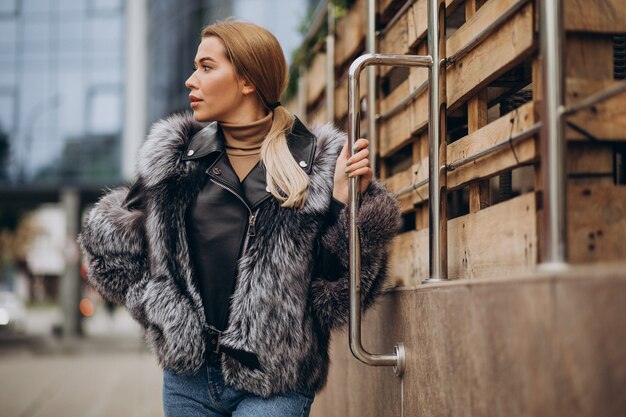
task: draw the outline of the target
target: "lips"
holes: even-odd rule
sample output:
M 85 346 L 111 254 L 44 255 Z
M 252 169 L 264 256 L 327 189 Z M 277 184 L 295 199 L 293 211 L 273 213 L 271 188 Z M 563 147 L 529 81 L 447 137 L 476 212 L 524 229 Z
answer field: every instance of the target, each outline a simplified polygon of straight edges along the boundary
M 193 110 L 194 109 L 200 105 L 202 100 L 190 94 L 189 96 L 190 100 L 190 106 Z

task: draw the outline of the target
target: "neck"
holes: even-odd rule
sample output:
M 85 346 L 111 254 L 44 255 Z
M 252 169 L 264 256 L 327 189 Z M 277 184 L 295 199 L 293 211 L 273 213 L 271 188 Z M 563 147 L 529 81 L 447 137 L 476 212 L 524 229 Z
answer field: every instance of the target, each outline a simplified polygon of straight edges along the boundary
M 226 115 L 218 121 L 221 124 L 225 123 L 230 124 L 246 124 L 255 122 L 268 116 L 268 112 L 267 109 L 259 103 L 259 101 L 247 95 L 238 105 L 235 112 Z
M 271 129 L 272 121 L 272 112 L 263 117 L 250 123 L 231 123 L 221 122 L 220 124 L 224 133 L 226 141 L 227 153 L 231 153 L 241 154 L 241 151 L 249 151 L 253 150 L 258 152 L 263 141 Z M 242 152 L 248 154 L 249 152 Z

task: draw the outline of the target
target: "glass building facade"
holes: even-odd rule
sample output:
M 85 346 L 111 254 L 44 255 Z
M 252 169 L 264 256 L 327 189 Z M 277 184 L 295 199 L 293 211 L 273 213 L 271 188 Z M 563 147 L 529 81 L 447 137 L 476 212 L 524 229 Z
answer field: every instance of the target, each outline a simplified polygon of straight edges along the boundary
M 315 7 L 316 2 L 309 0 L 234 0 L 230 1 L 208 0 L 189 0 L 182 2 L 167 0 L 149 0 L 148 5 L 148 41 L 149 61 L 147 73 L 148 87 L 148 108 L 147 121 L 153 122 L 170 113 L 189 109 L 189 91 L 185 88 L 184 83 L 191 73 L 202 27 L 216 20 L 232 17 L 253 22 L 269 29 L 278 38 L 289 62 L 291 57 L 291 51 L 298 47 L 302 37 L 298 29 L 309 8 Z
M 132 158 L 125 147 L 124 127 L 136 109 L 124 109 L 129 102 L 125 92 L 129 78 L 126 50 L 129 35 L 126 30 L 134 27 L 132 21 L 126 22 L 132 3 L 128 0 L 0 0 L 0 189 L 8 187 L 40 186 L 51 187 L 77 185 L 93 189 L 103 185 L 119 184 L 131 178 L 126 165 L 122 174 L 123 157 Z M 270 29 L 279 39 L 288 59 L 301 40 L 298 28 L 314 2 L 307 0 L 144 0 L 146 23 L 145 32 L 145 75 L 139 82 L 145 83 L 145 90 L 135 103 L 145 111 L 145 133 L 134 131 L 131 136 L 141 142 L 151 123 L 173 112 L 189 110 L 188 91 L 183 84 L 191 73 L 201 28 L 208 23 L 231 16 L 254 22 Z
M 120 181 L 120 143 L 124 120 L 124 47 L 125 9 L 123 0 L 1 0 L 0 5 L 0 186 L 80 184 L 104 184 Z

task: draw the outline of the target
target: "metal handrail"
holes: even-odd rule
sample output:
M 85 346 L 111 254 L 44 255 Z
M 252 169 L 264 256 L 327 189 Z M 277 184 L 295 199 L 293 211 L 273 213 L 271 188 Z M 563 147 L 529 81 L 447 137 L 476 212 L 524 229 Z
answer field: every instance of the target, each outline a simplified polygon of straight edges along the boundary
M 540 132 L 541 123 L 539 122 L 532 125 L 532 126 L 516 135 L 495 144 L 476 153 L 447 165 L 447 170 L 452 171 L 462 166 L 470 163 L 482 157 L 492 153 L 508 146 L 510 146 L 517 142 L 533 136 Z
M 470 163 L 480 158 L 488 155 L 523 140 L 536 135 L 540 132 L 541 124 L 539 121 L 527 129 L 507 139 L 492 145 L 476 153 L 447 165 L 446 168 L 447 171 L 452 171 L 462 166 Z M 393 194 L 397 199 L 429 183 L 430 178 L 427 177 L 404 188 Z
M 372 171 L 377 173 L 377 162 L 376 158 L 377 152 L 377 143 L 376 118 L 371 116 L 376 114 L 376 75 L 374 66 L 367 67 L 367 102 L 368 128 L 367 130 L 369 142 L 370 154 L 369 158 Z M 376 53 L 376 36 L 375 32 L 376 22 L 376 0 L 368 0 L 367 5 L 367 25 L 366 48 L 366 52 L 370 54 Z
M 542 97 L 541 103 L 542 125 L 541 134 L 542 158 L 545 163 L 542 168 L 543 204 L 541 259 L 540 269 L 559 270 L 567 267 L 567 243 L 566 179 L 565 161 L 563 157 L 566 147 L 564 136 L 562 110 L 564 97 L 562 42 L 564 35 L 562 24 L 562 0 L 539 1 L 540 33 L 541 79 Z
M 366 351 L 362 344 L 361 331 L 361 318 L 360 245 L 357 224 L 359 191 L 359 176 L 350 178 L 349 185 L 350 204 L 349 211 L 349 218 L 350 222 L 349 233 L 350 268 L 350 348 L 354 356 L 365 364 L 376 366 L 394 366 L 395 373 L 400 376 L 404 372 L 405 362 L 405 349 L 403 344 L 399 343 L 395 345 L 393 354 L 372 354 Z M 360 134 L 359 78 L 364 67 L 371 65 L 415 66 L 428 67 L 430 73 L 434 62 L 430 56 L 419 56 L 384 54 L 365 54 L 356 59 L 349 68 L 348 80 L 349 86 L 348 99 L 349 103 L 348 112 L 349 123 L 348 128 L 349 151 L 351 156 L 354 155 L 353 146 Z
M 335 79 L 334 69 L 335 51 L 335 18 L 333 6 L 332 2 L 328 2 L 326 14 L 328 26 L 328 33 L 326 37 L 326 89 L 325 93 L 326 97 L 326 107 L 327 121 L 333 123 L 335 119 L 334 93 Z
M 590 96 L 578 102 L 567 107 L 562 108 L 561 112 L 562 116 L 567 116 L 575 113 L 586 108 L 588 108 L 602 101 L 607 100 L 624 92 L 626 92 L 626 81 L 622 81 L 617 84 Z

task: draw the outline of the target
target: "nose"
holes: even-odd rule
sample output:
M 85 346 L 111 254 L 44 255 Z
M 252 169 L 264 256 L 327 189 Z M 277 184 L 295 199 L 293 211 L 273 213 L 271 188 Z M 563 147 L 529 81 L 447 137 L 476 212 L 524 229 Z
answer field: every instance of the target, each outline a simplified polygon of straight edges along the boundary
M 193 89 L 195 86 L 195 82 L 194 75 L 192 72 L 192 74 L 185 82 L 185 84 L 186 88 L 191 89 Z

